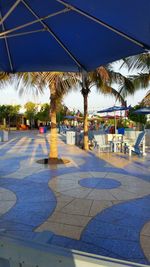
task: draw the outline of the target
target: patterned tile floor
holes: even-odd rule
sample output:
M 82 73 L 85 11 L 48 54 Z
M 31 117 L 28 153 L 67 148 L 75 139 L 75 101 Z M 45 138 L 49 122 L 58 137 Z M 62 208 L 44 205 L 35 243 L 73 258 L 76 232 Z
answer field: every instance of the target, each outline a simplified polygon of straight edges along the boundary
M 48 135 L 41 135 L 36 132 L 17 133 L 10 133 L 10 140 L 6 143 L 0 143 L 0 231 L 4 231 L 5 235 L 11 235 L 38 242 L 56 245 L 120 259 L 146 264 L 150 264 L 150 166 L 150 152 L 143 158 L 138 158 L 136 155 L 129 159 L 128 155 L 109 153 L 102 153 L 98 155 L 96 151 L 87 153 L 75 146 L 66 145 L 62 140 L 61 135 L 58 142 L 60 156 L 70 159 L 70 163 L 66 165 L 43 166 L 35 161 L 47 157 L 49 149 Z

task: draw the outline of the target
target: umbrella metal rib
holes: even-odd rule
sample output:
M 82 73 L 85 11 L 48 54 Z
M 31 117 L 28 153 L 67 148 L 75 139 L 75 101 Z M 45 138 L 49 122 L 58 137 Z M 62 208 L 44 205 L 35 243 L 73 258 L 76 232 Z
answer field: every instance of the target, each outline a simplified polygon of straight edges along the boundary
M 43 32 L 47 30 L 48 29 L 44 28 L 42 29 L 31 31 L 24 32 L 15 34 L 10 34 L 6 36 L 1 36 L 0 39 L 5 39 L 6 37 L 6 39 L 10 38 L 15 37 L 26 35 L 34 33 Z
M 6 36 L 4 36 L 6 48 L 8 59 L 11 71 L 13 72 L 14 68 L 13 70 L 13 65 L 11 56 L 9 47 L 8 42 Z M 2 28 L 5 32 L 5 27 L 3 22 L 2 21 L 3 21 L 5 20 L 1 20 L 1 21 Z M 0 20 L 2 17 L 1 11 L 0 10 Z
M 22 71 L 81 71 L 89 71 L 94 69 L 98 66 L 111 62 L 124 57 L 144 52 L 145 49 L 150 47 L 150 41 L 148 36 L 149 14 L 148 12 L 150 7 L 149 0 L 143 0 L 145 5 L 141 4 L 140 0 L 133 0 L 130 5 L 128 1 L 122 5 L 119 1 L 114 2 L 113 6 L 107 6 L 105 1 L 100 2 L 96 0 L 89 0 L 86 5 L 86 0 L 79 0 L 75 1 L 69 0 L 43 0 L 43 2 L 36 0 L 34 2 L 27 0 L 6 0 L 0 4 L 1 13 L 0 23 L 1 27 L 0 34 L 0 47 L 2 52 L 0 70 L 9 72 Z M 132 24 L 132 20 L 127 20 L 135 5 L 138 1 L 137 9 L 133 16 L 134 24 Z M 23 54 L 21 49 L 25 49 Z M 116 16 L 119 12 L 119 17 Z M 112 49 L 109 48 L 111 44 Z
M 146 50 L 146 51 L 150 49 L 150 48 L 146 46 L 142 43 L 135 39 L 120 31 L 104 22 L 96 18 L 85 12 L 80 9 L 76 8 L 76 7 L 69 4 L 61 0 L 55 0 L 58 2 L 69 8 L 86 17 L 101 25 L 110 30 L 113 32 L 114 32 L 128 40 L 137 45 L 141 47 Z
M 70 8 L 67 7 L 60 11 L 56 12 L 52 14 L 50 14 L 44 17 L 40 18 L 27 3 L 23 0 L 21 1 L 25 6 L 31 13 L 36 19 L 37 20 L 32 21 L 14 28 L 10 29 L 6 31 L 1 32 L 0 34 L 0 38 L 4 36 L 4 38 L 8 37 L 6 35 L 17 30 L 19 30 L 28 26 L 32 25 L 36 23 L 41 23 L 41 24 L 44 28 L 46 30 L 50 33 L 57 42 L 70 57 L 82 71 L 83 68 L 86 72 L 86 70 L 69 50 L 63 43 L 43 20 L 45 20 L 51 17 L 53 17 L 60 14 L 70 11 Z M 22 34 L 21 33 L 17 35 L 24 35 Z M 13 72 L 12 66 L 11 69 Z M 8 36 L 9 38 L 9 35 Z
M 42 21 L 44 20 L 40 20 L 39 16 L 35 13 L 31 7 L 24 1 L 26 0 L 22 0 L 23 3 L 26 7 L 32 14 L 36 19 L 38 19 L 42 26 L 47 29 L 47 30 L 59 44 L 63 49 L 77 65 L 80 69 L 84 69 L 84 68 L 75 57 L 63 43 L 50 28 L 45 22 Z M 66 9 L 65 12 L 68 11 L 70 11 L 70 8 L 67 7 L 67 11 Z
M 22 0 L 17 0 L 8 11 L 4 16 L 5 17 L 1 18 L 0 23 L 1 26 L 4 22 L 13 11 L 21 1 Z
M 15 31 L 19 30 L 34 24 L 38 23 L 42 21 L 50 18 L 55 16 L 69 11 L 68 8 L 64 8 L 64 9 L 57 12 L 53 13 L 41 18 L 39 18 L 30 22 L 26 23 L 10 29 L 2 32 L 0 32 L 0 36 L 4 36 Z

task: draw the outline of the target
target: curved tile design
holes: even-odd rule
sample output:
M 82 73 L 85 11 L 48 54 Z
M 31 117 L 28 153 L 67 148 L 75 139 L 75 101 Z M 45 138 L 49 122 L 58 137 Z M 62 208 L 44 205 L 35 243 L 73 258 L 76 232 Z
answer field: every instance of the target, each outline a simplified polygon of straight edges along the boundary
M 56 199 L 52 191 L 47 184 L 50 179 L 51 179 L 49 170 L 48 170 L 32 175 L 23 180 L 4 178 L 6 179 L 1 179 L 1 183 L 3 187 L 8 189 L 14 192 L 17 197 L 17 201 L 15 206 L 5 214 L 0 217 L 0 228 L 5 228 L 5 227 L 14 233 L 20 232 L 20 236 L 22 231 L 26 231 L 26 228 L 30 233 L 36 227 L 45 221 L 48 217 L 53 211 L 56 205 Z M 8 223 L 11 221 L 11 224 Z M 42 203 L 42 208 L 41 206 Z
M 133 200 L 126 203 L 119 204 L 107 209 L 103 211 L 90 221 L 85 231 L 83 231 L 81 239 L 83 241 L 99 247 L 110 251 L 112 256 L 117 254 L 121 259 L 122 258 L 137 262 L 148 263 L 145 258 L 142 250 L 140 244 L 140 233 L 142 228 L 146 222 L 150 220 L 150 207 L 148 204 L 150 200 L 150 195 L 141 199 Z
M 19 169 L 20 165 L 20 160 L 19 158 L 15 159 L 17 158 L 10 158 L 8 159 L 0 160 L 0 177 L 2 177 L 9 174 L 14 172 Z
M 3 172 L 0 178 L 0 185 L 3 192 L 0 197 L 4 197 L 4 190 L 8 199 L 5 203 L 5 213 L 0 213 L 0 228 L 6 229 L 6 234 L 14 234 L 20 237 L 32 239 L 42 243 L 50 243 L 56 245 L 111 257 L 129 260 L 140 263 L 149 263 L 145 256 L 149 259 L 149 245 L 150 197 L 146 195 L 150 193 L 149 160 L 138 159 L 138 163 L 127 159 L 121 165 L 122 159 L 121 155 L 112 154 L 108 162 L 105 154 L 102 160 L 90 152 L 88 153 L 75 147 L 66 145 L 62 142 L 59 142 L 59 152 L 62 157 L 71 159 L 70 164 L 59 166 L 44 166 L 36 163 L 36 159 L 47 157 L 49 146 L 47 139 L 41 135 L 27 133 L 19 133 L 20 138 L 1 145 L 0 146 L 0 168 Z M 11 208 L 6 205 L 9 201 L 9 196 L 11 203 Z
M 3 188 L 0 188 L 0 216 L 4 214 L 10 210 L 15 204 L 17 199 L 15 194 L 11 191 L 7 189 Z
M 122 184 L 114 179 L 110 179 L 106 178 L 108 179 L 100 178 L 84 178 L 79 181 L 79 184 L 84 187 L 90 188 L 101 189 L 110 189 L 118 187 Z
M 150 220 L 149 222 L 145 224 L 141 231 L 140 236 L 140 243 L 143 251 L 146 257 L 149 261 L 150 263 Z
M 135 199 L 143 196 L 149 194 L 150 190 L 150 183 L 143 181 L 139 179 L 134 176 L 126 175 L 122 173 L 110 172 L 102 172 L 89 171 L 85 172 L 75 172 L 71 174 L 69 173 L 57 176 L 52 180 L 49 182 L 49 186 L 54 190 L 54 192 L 62 193 L 62 194 L 67 196 L 86 199 L 99 200 L 104 200 L 108 201 L 109 200 L 113 201 L 116 200 L 123 201 L 131 199 Z M 108 192 L 105 188 L 100 194 L 99 189 L 92 188 L 92 189 L 80 186 L 80 180 L 85 179 L 89 178 L 95 179 L 93 180 L 100 178 L 105 179 L 108 184 L 108 180 L 112 179 L 119 183 L 120 185 L 119 187 L 110 189 Z

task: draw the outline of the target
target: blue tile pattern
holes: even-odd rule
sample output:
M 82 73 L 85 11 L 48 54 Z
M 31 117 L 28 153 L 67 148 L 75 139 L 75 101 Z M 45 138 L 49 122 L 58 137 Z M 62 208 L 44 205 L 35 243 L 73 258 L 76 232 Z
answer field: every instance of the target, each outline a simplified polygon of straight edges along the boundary
M 83 232 L 80 240 L 75 240 L 70 238 L 64 237 L 59 236 L 54 234 L 49 240 L 48 243 L 51 244 L 73 249 L 79 249 L 79 250 L 95 254 L 121 259 L 132 261 L 145 264 L 149 264 L 150 262 L 146 260 L 141 248 L 140 243 L 140 232 L 145 223 L 150 220 L 150 207 L 146 204 L 150 203 L 150 196 L 121 204 L 116 205 L 103 211 L 93 218 Z M 143 205 L 145 205 L 144 216 L 141 208 Z
M 73 166 L 65 168 L 60 167 L 55 169 L 49 168 L 34 174 L 28 176 L 23 179 L 6 178 L 5 176 L 15 172 L 19 169 L 21 160 L 28 159 L 34 147 L 34 137 L 23 152 L 18 148 L 19 157 L 12 152 L 12 158 L 9 150 L 18 144 L 18 140 L 13 140 L 6 146 L 0 145 L 0 157 L 5 156 L 10 156 L 9 160 L 0 160 L 0 187 L 8 189 L 14 192 L 17 197 L 17 203 L 9 211 L 0 217 L 0 228 L 6 229 L 6 233 L 10 234 L 31 240 L 39 240 L 47 242 L 51 244 L 92 253 L 146 264 L 150 264 L 143 254 L 140 244 L 140 232 L 143 227 L 150 219 L 150 195 L 137 199 L 124 202 L 113 206 L 104 210 L 92 218 L 82 233 L 80 240 L 76 240 L 63 236 L 57 235 L 50 231 L 41 233 L 34 232 L 35 228 L 44 222 L 53 212 L 57 204 L 57 200 L 53 191 L 49 188 L 48 183 L 54 177 L 59 175 L 79 172 L 88 172 L 95 171 L 106 172 L 108 169 L 105 161 L 89 153 L 85 160 L 85 155 L 81 154 L 80 157 L 83 163 L 77 167 Z M 79 181 L 82 187 L 94 188 L 102 190 L 110 189 L 119 187 L 120 183 L 114 179 L 106 178 L 85 178 Z M 109 170 L 110 173 L 126 174 L 131 173 L 139 178 L 150 182 L 150 177 L 148 173 L 139 172 L 130 165 L 124 170 L 110 165 Z M 75 155 L 63 146 L 58 148 L 61 156 L 67 157 L 68 155 L 74 160 L 78 159 L 79 155 Z M 42 146 L 38 145 L 35 152 L 35 157 L 38 158 L 45 155 Z M 46 149 L 49 149 L 49 145 L 46 139 Z M 149 167 L 148 160 L 144 167 Z M 141 163 L 136 164 L 140 166 Z
M 81 180 L 80 179 L 79 183 L 81 186 L 89 188 L 102 189 L 110 189 L 118 187 L 122 184 L 121 183 L 113 179 L 107 178 L 108 179 L 102 178 L 85 178 Z
M 21 233 L 24 235 L 23 231 L 28 231 L 30 232 L 34 230 L 34 228 L 43 223 L 49 216 L 53 211 L 56 206 L 57 201 L 53 192 L 48 186 L 48 181 L 52 178 L 50 174 L 50 170 L 47 170 L 31 175 L 22 180 L 5 178 L 6 179 L 0 179 L 0 183 L 1 187 L 8 189 L 12 191 L 16 194 L 17 198 L 17 202 L 15 206 L 9 211 L 7 213 L 0 217 L 0 228 L 5 228 L 9 232 L 13 231 L 13 233 Z
M 20 159 L 18 158 L 13 159 L 13 158 L 8 159 L 10 160 L 0 160 L 0 177 L 2 177 L 9 174 L 14 172 L 18 170 L 20 166 Z M 10 167 L 11 165 L 11 169 Z
M 90 222 L 83 233 L 81 239 L 82 241 L 97 245 L 98 246 L 113 252 L 119 256 L 119 258 L 124 258 L 130 260 L 134 260 L 138 262 L 145 263 L 146 261 L 140 245 L 140 232 L 145 223 L 150 220 L 150 207 L 148 203 L 150 203 L 150 196 L 147 196 L 140 199 L 129 201 L 125 203 L 116 205 L 103 211 L 90 221 Z

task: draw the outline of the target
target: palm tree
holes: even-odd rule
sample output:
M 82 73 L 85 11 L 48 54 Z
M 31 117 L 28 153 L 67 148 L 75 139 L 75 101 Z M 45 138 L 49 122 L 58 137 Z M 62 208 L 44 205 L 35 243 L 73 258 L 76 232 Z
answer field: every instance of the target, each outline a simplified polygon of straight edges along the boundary
M 24 85 L 26 89 L 26 91 L 31 89 L 32 88 L 28 86 L 33 84 L 35 91 L 36 94 L 40 93 L 44 92 L 43 91 L 44 86 L 48 85 L 50 92 L 50 113 L 51 125 L 50 144 L 50 150 L 49 157 L 50 161 L 48 162 L 56 163 L 60 162 L 60 159 L 58 159 L 58 155 L 57 136 L 57 127 L 56 118 L 57 108 L 58 104 L 62 101 L 63 96 L 68 93 L 69 90 L 73 87 L 75 87 L 78 82 L 78 77 L 77 75 L 73 73 L 55 72 L 38 72 L 34 73 L 27 73 L 19 74 L 20 80 L 18 85 L 21 96 L 24 92 L 25 94 Z M 20 86 L 20 82 L 23 82 L 21 88 Z M 33 91 L 33 86 L 32 89 Z
M 88 142 L 88 96 L 90 92 L 92 87 L 95 86 L 97 87 L 97 91 L 105 95 L 111 95 L 115 96 L 116 100 L 119 100 L 123 106 L 126 106 L 126 103 L 125 98 L 127 94 L 133 94 L 135 90 L 132 81 L 131 81 L 120 73 L 116 72 L 114 72 L 112 67 L 111 65 L 107 65 L 106 67 L 102 66 L 98 68 L 94 71 L 84 75 L 83 77 L 84 83 L 81 83 L 82 88 L 81 91 L 82 94 L 84 99 L 84 149 L 87 150 L 89 149 Z M 111 86 L 114 82 L 119 84 L 119 91 L 118 91 Z
M 82 86 L 81 93 L 83 97 L 84 103 L 84 131 L 83 142 L 83 146 L 84 150 L 88 150 L 89 148 L 88 131 L 88 96 L 90 92 L 90 82 L 89 78 L 86 74 L 84 75 L 83 73 L 83 81 L 81 83 L 81 88 Z
M 149 90 L 146 95 L 141 102 L 142 107 L 143 106 L 150 107 L 150 90 Z
M 126 58 L 125 60 L 124 58 L 124 64 L 123 62 L 122 66 L 127 66 L 128 70 L 132 72 L 135 72 L 136 74 L 128 76 L 128 77 L 132 82 L 134 86 L 135 90 L 140 89 L 146 89 L 149 87 L 150 83 L 150 53 L 144 53 L 139 55 L 138 55 Z
M 99 67 L 96 71 L 92 72 L 91 71 L 88 75 L 84 75 L 83 79 L 81 78 L 81 74 L 68 73 L 60 72 L 44 72 L 38 73 L 40 72 L 30 73 L 18 73 L 19 80 L 18 85 L 20 96 L 24 93 L 29 93 L 30 87 L 27 85 L 33 85 L 35 90 L 31 92 L 37 94 L 43 92 L 43 89 L 46 84 L 48 84 L 50 91 L 50 98 L 51 102 L 50 106 L 51 108 L 50 112 L 51 122 L 51 130 L 50 147 L 50 151 L 49 158 L 54 160 L 58 158 L 57 139 L 56 116 L 57 107 L 57 103 L 62 100 L 62 97 L 74 86 L 80 84 L 82 87 L 81 92 L 83 96 L 84 100 L 84 149 L 88 151 L 88 97 L 90 90 L 93 85 L 96 85 L 100 92 L 104 94 L 112 94 L 116 96 L 123 104 L 124 102 L 122 95 L 109 85 L 114 81 L 116 81 L 123 85 L 122 88 L 126 91 L 132 92 L 133 90 L 132 83 L 129 81 L 119 73 L 115 73 L 110 67 Z M 23 86 L 20 88 L 21 81 Z

